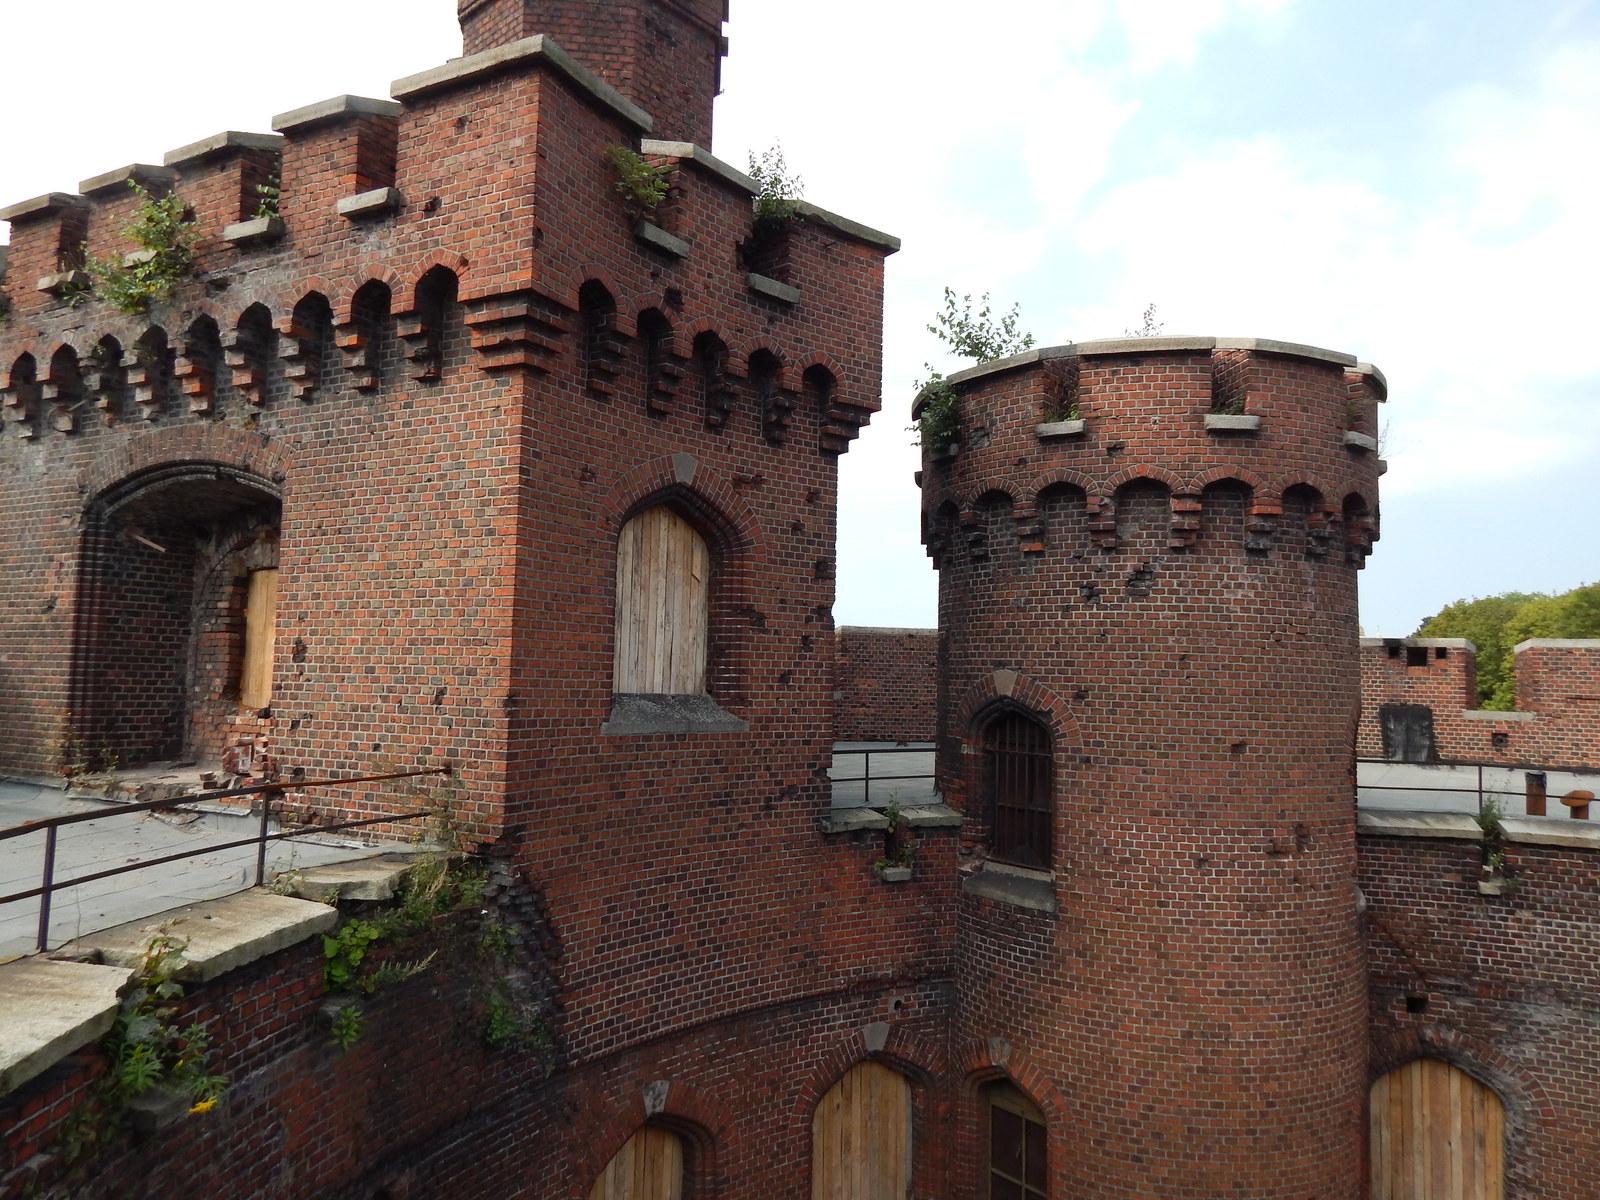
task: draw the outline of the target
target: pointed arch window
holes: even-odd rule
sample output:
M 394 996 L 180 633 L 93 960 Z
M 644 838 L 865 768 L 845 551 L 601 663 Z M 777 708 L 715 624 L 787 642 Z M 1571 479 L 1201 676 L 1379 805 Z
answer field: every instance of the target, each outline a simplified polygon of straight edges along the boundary
M 1048 1195 L 1048 1158 L 1046 1129 L 1043 1114 L 1016 1086 L 1002 1082 L 987 1088 L 989 1128 L 988 1133 L 988 1196 L 993 1200 L 1045 1200 Z

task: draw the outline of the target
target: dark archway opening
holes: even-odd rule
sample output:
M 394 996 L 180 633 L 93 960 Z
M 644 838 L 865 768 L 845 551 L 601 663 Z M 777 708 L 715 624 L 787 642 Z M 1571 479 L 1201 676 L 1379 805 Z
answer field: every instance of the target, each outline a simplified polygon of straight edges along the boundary
M 271 700 L 281 504 L 271 483 L 245 472 L 208 464 L 189 464 L 145 473 L 108 489 L 89 511 L 83 551 L 83 590 L 74 666 L 73 726 L 88 762 L 102 769 L 180 760 L 213 765 L 231 751 L 234 762 L 253 759 Z

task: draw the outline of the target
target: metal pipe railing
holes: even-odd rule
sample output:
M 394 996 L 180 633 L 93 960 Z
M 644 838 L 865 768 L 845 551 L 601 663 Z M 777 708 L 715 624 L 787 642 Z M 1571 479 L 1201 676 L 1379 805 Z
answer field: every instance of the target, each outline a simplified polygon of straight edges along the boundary
M 340 779 L 270 783 L 201 793 L 183 797 L 131 803 L 94 811 L 33 820 L 0 832 L 0 842 L 42 831 L 46 837 L 40 886 L 0 897 L 0 905 L 40 897 L 37 949 L 40 954 L 47 950 L 52 898 L 56 892 L 112 877 L 201 855 L 256 845 L 256 887 L 265 884 L 267 843 L 303 836 L 306 831 L 269 832 L 273 797 L 288 791 L 452 774 L 449 767 Z M 261 794 L 259 830 L 254 836 L 219 844 L 212 843 L 59 881 L 55 877 L 59 830 L 66 826 L 157 810 L 185 810 L 185 806 L 205 801 Z M 419 809 L 358 820 L 316 826 L 316 833 L 332 833 L 396 821 L 414 820 L 432 815 L 430 810 Z

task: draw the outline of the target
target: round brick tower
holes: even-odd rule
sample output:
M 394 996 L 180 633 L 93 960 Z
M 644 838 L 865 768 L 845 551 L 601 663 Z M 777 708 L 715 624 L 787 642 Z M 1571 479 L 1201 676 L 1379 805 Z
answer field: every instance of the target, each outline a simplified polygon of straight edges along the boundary
M 1165 1200 L 1352 1200 L 1362 1194 L 1367 1022 L 1354 881 L 1353 741 L 1359 701 L 1356 573 L 1376 534 L 1375 404 L 1385 396 L 1382 374 L 1344 354 L 1264 340 L 1153 337 L 1039 349 L 951 377 L 959 403 L 959 446 L 928 454 L 922 481 L 925 537 L 940 574 L 940 788 L 964 814 L 964 870 L 958 920 L 959 1031 L 977 1059 L 976 1082 L 1008 1078 L 1028 1093 L 1047 1129 L 1049 1195 Z M 990 1134 L 979 1132 L 966 1156 L 974 1195 L 992 1168 Z M 980 1086 L 968 1128 L 989 1130 Z

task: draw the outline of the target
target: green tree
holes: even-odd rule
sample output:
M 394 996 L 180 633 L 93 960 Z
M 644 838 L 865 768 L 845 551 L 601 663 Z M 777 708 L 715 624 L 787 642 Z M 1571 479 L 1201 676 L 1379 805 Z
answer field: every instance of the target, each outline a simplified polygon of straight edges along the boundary
M 1414 636 L 1466 638 L 1477 648 L 1477 687 L 1481 708 L 1508 711 L 1515 706 L 1514 646 L 1531 638 L 1600 638 L 1600 583 L 1580 587 L 1558 595 L 1515 593 L 1454 602 L 1423 622 Z

